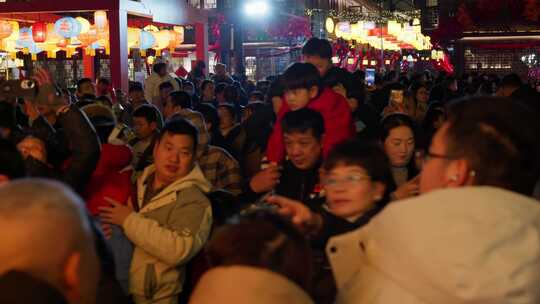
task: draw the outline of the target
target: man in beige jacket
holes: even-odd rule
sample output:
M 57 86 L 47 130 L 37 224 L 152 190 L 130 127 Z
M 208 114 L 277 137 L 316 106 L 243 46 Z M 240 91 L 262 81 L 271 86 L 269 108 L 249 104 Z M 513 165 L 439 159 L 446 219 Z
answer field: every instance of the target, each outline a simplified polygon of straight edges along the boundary
M 103 222 L 121 226 L 129 240 L 135 245 L 129 279 L 130 291 L 136 303 L 177 303 L 177 298 L 182 289 L 185 273 L 185 265 L 204 245 L 209 235 L 212 221 L 211 205 L 204 193 L 208 192 L 211 186 L 195 161 L 195 152 L 197 145 L 197 130 L 188 120 L 176 119 L 167 123 L 162 130 L 154 148 L 154 164 L 146 168 L 137 182 L 137 198 L 135 202 L 140 212 L 134 212 L 131 208 L 112 202 L 112 206 L 101 208 Z

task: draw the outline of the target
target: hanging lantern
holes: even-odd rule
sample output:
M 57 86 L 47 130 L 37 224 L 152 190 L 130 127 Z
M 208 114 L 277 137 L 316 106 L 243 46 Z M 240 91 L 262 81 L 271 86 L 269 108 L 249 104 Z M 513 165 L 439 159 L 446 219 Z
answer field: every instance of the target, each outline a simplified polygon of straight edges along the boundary
M 150 32 L 159 32 L 159 28 L 156 26 L 151 24 L 146 26 L 142 29 L 145 31 Z
M 13 30 L 13 27 L 11 23 L 7 21 L 1 20 L 0 23 L 0 39 L 3 39 L 8 37 L 12 34 Z
M 156 39 L 156 43 L 155 47 L 157 50 L 161 50 L 166 48 L 169 46 L 170 42 L 170 34 L 168 30 L 162 30 L 154 34 Z
M 57 44 L 56 45 L 61 48 L 65 48 L 67 46 L 68 42 L 69 41 L 65 38 L 61 38 Z
M 15 21 L 9 21 L 12 27 L 12 31 L 10 36 L 9 36 L 4 39 L 9 40 L 16 41 L 19 37 L 20 30 L 19 25 L 19 23 Z
M 47 24 L 43 22 L 36 22 L 32 27 L 32 33 L 34 42 L 38 43 L 42 43 L 46 41 L 47 35 Z
M 106 11 L 100 10 L 99 11 L 95 11 L 94 16 L 94 22 L 98 31 L 105 31 L 107 27 L 108 24 L 107 15 Z
M 184 41 L 185 34 L 185 30 L 183 26 L 174 26 L 173 28 L 173 32 L 176 34 L 174 38 L 175 42 L 175 45 L 179 45 L 183 43 Z
M 82 45 L 86 46 L 90 45 L 94 42 L 98 40 L 98 34 L 96 26 L 90 26 L 89 30 L 85 33 L 81 33 L 78 38 L 80 41 Z
M 140 43 L 139 47 L 144 50 L 147 49 L 152 48 L 156 42 L 156 40 L 153 33 L 142 30 L 140 34 Z
M 334 20 L 330 17 L 328 17 L 325 22 L 325 27 L 326 31 L 330 34 L 334 32 L 335 25 Z
M 77 17 L 75 18 L 81 25 L 81 29 L 80 33 L 82 34 L 87 33 L 90 29 L 91 24 L 90 23 L 88 20 L 82 17 Z
M 134 48 L 140 45 L 140 42 L 141 30 L 137 28 L 128 28 L 128 48 Z
M 79 21 L 78 21 L 74 18 L 70 17 L 66 17 L 60 19 L 56 21 L 55 26 L 55 31 L 60 35 L 65 38 L 70 38 L 75 37 L 79 35 L 82 27 Z
M 50 23 L 48 24 L 47 25 L 47 38 L 45 42 L 47 44 L 52 45 L 56 45 L 63 37 L 58 34 L 55 30 L 55 28 L 54 24 Z
M 29 48 L 34 42 L 31 28 L 27 27 L 26 27 L 19 29 L 19 38 L 17 41 L 17 47 L 22 48 Z
M 170 41 L 169 48 L 175 48 L 182 44 L 184 40 L 183 34 L 181 34 L 175 31 L 169 31 L 170 33 Z

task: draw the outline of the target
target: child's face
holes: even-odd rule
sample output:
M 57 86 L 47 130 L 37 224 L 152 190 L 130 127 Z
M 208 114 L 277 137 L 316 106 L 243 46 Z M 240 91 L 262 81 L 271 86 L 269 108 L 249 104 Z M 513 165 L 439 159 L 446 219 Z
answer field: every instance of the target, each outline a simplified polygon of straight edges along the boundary
M 318 92 L 318 87 L 313 87 L 310 89 L 304 88 L 300 88 L 296 89 L 286 90 L 284 94 L 286 101 L 292 111 L 298 110 L 302 108 L 306 107 L 310 100 L 316 97 Z
M 353 218 L 361 215 L 374 206 L 374 204 L 382 198 L 384 193 L 385 187 L 381 182 L 373 182 L 369 176 L 366 170 L 359 166 L 353 165 L 338 164 L 338 165 L 325 174 L 324 185 L 327 196 L 327 203 L 330 212 L 336 216 L 343 218 Z

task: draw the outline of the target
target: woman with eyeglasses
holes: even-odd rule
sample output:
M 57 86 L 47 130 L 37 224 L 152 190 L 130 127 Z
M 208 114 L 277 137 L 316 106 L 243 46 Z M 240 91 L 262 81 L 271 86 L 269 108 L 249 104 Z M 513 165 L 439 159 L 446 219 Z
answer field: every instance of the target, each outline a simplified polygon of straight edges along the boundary
M 379 145 L 362 143 L 357 141 L 347 141 L 335 147 L 330 153 L 323 166 L 323 188 L 326 195 L 325 202 L 322 206 L 311 210 L 303 203 L 274 195 L 266 200 L 270 203 L 278 205 L 280 214 L 291 218 L 293 222 L 311 238 L 315 261 L 314 269 L 317 270 L 314 279 L 313 297 L 316 303 L 333 303 L 335 294 L 335 285 L 331 271 L 324 252 L 326 243 L 330 237 L 354 230 L 368 223 L 370 219 L 383 209 L 390 200 L 390 195 L 395 189 L 388 159 Z

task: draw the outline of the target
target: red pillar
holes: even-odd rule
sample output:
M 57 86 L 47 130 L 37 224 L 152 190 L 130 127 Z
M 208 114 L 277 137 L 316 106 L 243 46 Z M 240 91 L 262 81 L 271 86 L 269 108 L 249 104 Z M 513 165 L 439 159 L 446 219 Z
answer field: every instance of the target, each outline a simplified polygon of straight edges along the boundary
M 128 92 L 128 85 L 129 81 L 128 74 L 128 57 L 129 53 L 127 41 L 127 33 L 128 29 L 127 18 L 127 11 L 123 10 L 113 10 L 108 11 L 110 38 L 110 64 L 112 84 L 114 88 L 121 88 L 124 92 Z
M 195 23 L 196 55 L 197 60 L 201 60 L 205 62 L 207 68 L 209 63 L 208 46 L 208 23 L 203 23 L 197 22 L 199 23 Z M 208 67 L 205 72 L 208 73 Z
M 88 55 L 83 49 L 83 74 L 85 78 L 95 79 L 94 66 L 94 57 L 90 55 Z

